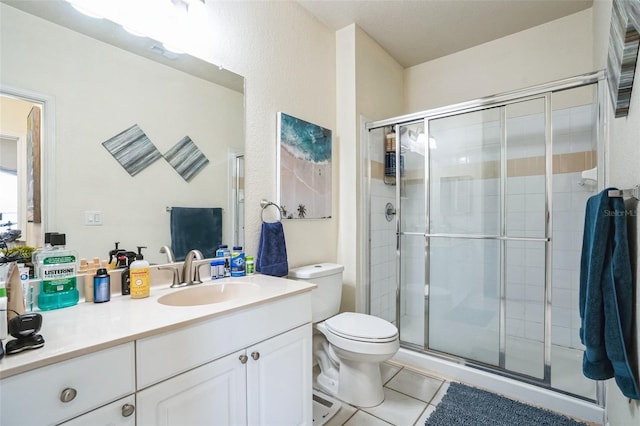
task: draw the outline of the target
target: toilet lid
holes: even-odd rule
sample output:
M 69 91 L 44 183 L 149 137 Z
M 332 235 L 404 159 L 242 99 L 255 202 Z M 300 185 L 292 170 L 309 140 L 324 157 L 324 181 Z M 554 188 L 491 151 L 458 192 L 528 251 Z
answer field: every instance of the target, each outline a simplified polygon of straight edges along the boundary
M 353 340 L 372 342 L 386 342 L 396 340 L 398 332 L 397 328 L 392 324 L 380 318 L 370 315 L 348 312 L 337 315 L 326 320 L 325 325 L 329 331 L 342 337 Z

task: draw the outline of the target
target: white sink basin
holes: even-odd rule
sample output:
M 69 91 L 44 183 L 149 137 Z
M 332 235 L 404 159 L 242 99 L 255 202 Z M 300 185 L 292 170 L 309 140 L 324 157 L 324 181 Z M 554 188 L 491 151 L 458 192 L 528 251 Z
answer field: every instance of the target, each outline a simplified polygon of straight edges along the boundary
M 257 284 L 249 283 L 228 282 L 223 284 L 201 285 L 181 290 L 162 296 L 158 299 L 158 303 L 171 306 L 192 306 L 219 303 L 255 296 L 259 292 L 260 288 Z

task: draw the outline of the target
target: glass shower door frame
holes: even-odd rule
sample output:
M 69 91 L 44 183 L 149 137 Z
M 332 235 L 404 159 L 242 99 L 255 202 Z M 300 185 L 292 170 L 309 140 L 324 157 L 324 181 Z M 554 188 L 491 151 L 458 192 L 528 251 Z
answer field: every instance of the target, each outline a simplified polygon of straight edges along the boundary
M 499 214 L 499 228 L 498 235 L 435 233 L 431 233 L 431 183 L 430 150 L 426 150 L 425 161 L 425 196 L 427 217 L 425 223 L 426 257 L 426 285 L 430 288 L 430 268 L 431 240 L 440 238 L 472 241 L 470 240 L 497 241 L 499 245 L 498 274 L 499 323 L 498 328 L 498 367 L 507 371 L 506 364 L 507 343 L 506 310 L 506 244 L 512 241 L 545 243 L 545 259 L 544 310 L 543 373 L 542 382 L 549 385 L 551 380 L 551 342 L 550 338 L 551 324 L 550 312 L 551 294 L 551 232 L 552 228 L 551 215 L 552 144 L 551 121 L 551 92 L 547 92 L 500 102 L 433 116 L 425 118 L 425 127 L 431 136 L 431 122 L 434 120 L 498 108 L 500 124 L 500 150 L 499 197 L 500 201 Z M 511 105 L 520 104 L 536 100 L 544 100 L 545 166 L 545 226 L 544 237 L 508 236 L 507 227 L 507 139 L 507 108 Z M 434 351 L 429 345 L 429 323 L 425 328 L 425 349 Z M 429 306 L 425 306 L 425 318 L 429 318 Z M 432 297 L 427 302 L 432 303 Z M 456 354 L 445 354 L 452 356 Z
M 489 106 L 522 101 L 528 97 L 536 98 L 567 89 L 596 84 L 597 129 L 595 135 L 597 148 L 598 182 L 597 190 L 602 190 L 606 184 L 606 158 L 605 147 L 608 116 L 606 108 L 609 106 L 604 71 L 598 71 L 507 93 L 452 105 L 367 123 L 364 127 L 368 134 L 374 129 L 391 126 L 398 130 L 400 125 L 424 120 L 424 128 L 428 131 L 428 122 L 434 119 L 469 111 L 485 109 Z M 427 350 L 423 347 L 401 341 L 401 346 L 408 349 L 429 353 L 459 364 L 466 364 L 499 375 L 513 378 L 520 381 L 553 389 L 561 393 L 567 393 L 559 389 L 552 388 L 550 381 L 550 360 L 551 344 L 549 336 L 551 332 L 550 309 L 546 309 L 544 316 L 544 332 L 545 336 L 544 357 L 544 377 L 543 381 L 470 361 L 466 359 Z M 400 268 L 401 246 L 401 230 L 399 222 L 396 226 L 396 255 L 398 260 L 396 270 L 396 323 L 400 329 L 402 320 L 400 306 L 402 276 Z M 551 279 L 551 241 L 545 241 L 545 304 L 549 304 L 551 299 L 550 283 Z M 429 273 L 430 257 L 430 240 L 439 236 L 430 233 L 429 224 L 430 215 L 429 196 L 425 196 L 427 217 L 425 231 L 425 273 Z M 551 149 L 548 145 L 552 136 L 546 133 L 545 175 L 553 174 Z M 595 402 L 602 407 L 606 398 L 604 382 L 597 382 Z M 551 176 L 545 176 L 545 188 L 546 212 L 551 211 Z M 396 221 L 401 220 L 400 188 L 396 188 Z M 549 132 L 553 105 L 545 107 L 546 132 Z M 549 230 L 552 226 L 550 214 L 546 213 L 545 237 L 549 238 Z M 428 189 L 430 177 L 426 172 L 424 186 Z M 425 168 L 429 163 L 429 149 L 425 155 Z M 363 202 L 371 208 L 367 196 L 363 194 Z M 425 342 L 429 341 L 428 327 L 425 327 Z M 428 306 L 425 306 L 425 315 L 428 314 Z M 371 274 L 370 264 L 366 274 Z M 501 318 L 502 323 L 507 318 Z M 370 293 L 366 299 L 370 300 Z

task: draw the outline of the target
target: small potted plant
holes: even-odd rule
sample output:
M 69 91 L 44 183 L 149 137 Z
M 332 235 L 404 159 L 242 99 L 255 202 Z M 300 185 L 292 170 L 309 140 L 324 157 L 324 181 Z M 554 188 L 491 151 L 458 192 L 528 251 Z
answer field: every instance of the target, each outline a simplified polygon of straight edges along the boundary
M 29 273 L 30 277 L 33 277 L 34 270 L 34 266 L 32 262 L 32 254 L 37 248 L 30 246 L 15 246 L 1 249 L 0 262 L 1 263 L 15 262 L 24 264 L 25 266 L 29 267 Z

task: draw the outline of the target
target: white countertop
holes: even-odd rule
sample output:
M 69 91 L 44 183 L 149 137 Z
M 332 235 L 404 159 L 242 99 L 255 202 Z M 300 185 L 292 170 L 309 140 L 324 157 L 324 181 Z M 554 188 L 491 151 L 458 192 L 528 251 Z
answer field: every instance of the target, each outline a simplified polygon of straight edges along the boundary
M 309 283 L 257 274 L 251 276 L 226 278 L 219 280 L 208 281 L 196 287 L 225 283 L 244 282 L 259 284 L 260 288 L 257 294 L 244 298 L 206 305 L 192 306 L 168 306 L 158 303 L 158 298 L 171 292 L 179 291 L 185 288 L 169 288 L 168 284 L 152 286 L 150 297 L 142 299 L 133 299 L 129 296 L 112 295 L 110 303 L 85 303 L 82 299 L 76 306 L 50 311 L 41 311 L 43 322 L 40 333 L 45 339 L 44 347 L 11 355 L 5 355 L 0 361 L 0 379 L 81 355 L 181 327 L 193 323 L 223 315 L 243 309 L 312 290 L 316 285 Z M 9 336 L 2 344 L 13 338 Z

